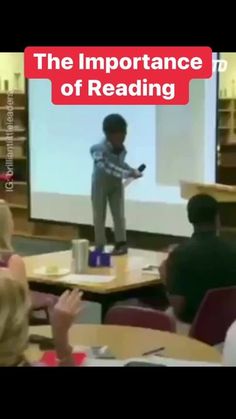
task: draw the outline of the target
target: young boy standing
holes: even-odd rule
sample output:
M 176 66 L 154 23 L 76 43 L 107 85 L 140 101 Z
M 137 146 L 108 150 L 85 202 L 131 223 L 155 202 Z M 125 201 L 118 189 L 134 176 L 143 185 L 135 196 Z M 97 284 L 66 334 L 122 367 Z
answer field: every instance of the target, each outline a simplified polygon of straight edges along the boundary
M 117 114 L 112 114 L 105 117 L 103 124 L 103 130 L 105 138 L 102 142 L 91 147 L 90 152 L 94 162 L 94 168 L 92 178 L 92 201 L 95 235 L 95 244 L 97 249 L 102 251 L 106 243 L 105 230 L 105 226 L 107 203 L 109 203 L 114 225 L 115 245 L 112 255 L 122 255 L 126 254 L 128 250 L 127 246 L 126 235 L 124 201 L 124 192 L 122 180 L 130 177 L 137 178 L 143 176 L 139 171 L 132 168 L 124 161 L 127 153 L 124 143 L 127 132 L 127 123 L 121 115 Z

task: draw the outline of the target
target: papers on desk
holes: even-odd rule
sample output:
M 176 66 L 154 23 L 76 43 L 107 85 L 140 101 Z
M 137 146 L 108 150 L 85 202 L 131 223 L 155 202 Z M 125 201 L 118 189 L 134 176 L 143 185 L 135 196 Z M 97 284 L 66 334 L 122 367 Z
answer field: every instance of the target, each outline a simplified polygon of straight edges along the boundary
M 113 360 L 106 359 L 108 360 L 102 359 L 93 359 L 91 358 L 86 361 L 85 367 L 123 367 L 124 365 L 124 361 L 120 360 L 112 359 Z
M 160 275 L 159 271 L 158 266 L 152 265 L 147 265 L 142 268 L 142 273 L 144 274 L 157 275 L 158 279 L 160 276 Z
M 143 367 L 145 363 L 150 364 L 163 366 L 170 367 L 219 367 L 223 365 L 217 363 L 213 363 L 201 361 L 191 361 L 175 359 L 155 356 L 151 356 L 153 357 L 148 357 L 132 358 L 124 360 L 112 359 L 113 360 L 107 359 L 108 360 L 102 359 L 97 359 L 89 358 L 86 362 L 85 366 L 92 367 L 92 366 L 99 367 L 107 366 L 116 367 L 124 367 L 128 364 L 133 363 L 137 365 L 140 363 Z
M 63 283 L 72 284 L 76 285 L 79 284 L 102 284 L 110 282 L 114 280 L 116 276 L 108 275 L 97 275 L 79 274 L 71 274 L 64 276 L 62 279 Z
M 101 284 L 110 282 L 114 280 L 116 276 L 108 275 L 96 275 L 90 274 L 92 275 L 84 274 L 70 274 L 70 270 L 65 268 L 59 268 L 56 270 L 50 272 L 46 266 L 41 267 L 34 270 L 34 274 L 39 275 L 45 276 L 64 277 L 62 278 L 58 278 L 58 280 L 63 282 L 64 283 L 73 284 L 77 285 L 78 284 L 90 283 L 91 284 Z
M 137 366 L 140 364 L 140 366 L 145 366 L 145 364 L 150 364 L 154 366 L 177 367 L 218 367 L 223 365 L 218 363 L 199 361 L 191 361 L 187 360 L 170 358 L 161 356 L 156 356 L 152 355 L 148 356 L 144 356 L 133 358 L 127 358 L 126 360 L 114 359 L 103 359 L 97 352 L 98 349 L 106 349 L 108 352 L 108 356 L 110 353 L 109 348 L 105 346 L 106 347 L 95 347 L 83 346 L 79 345 L 74 347 L 73 350 L 74 353 L 86 353 L 87 359 L 84 365 L 85 367 L 89 367 L 93 366 L 98 367 L 110 367 L 124 367 L 128 364 L 133 364 Z
M 157 356 L 149 356 L 151 357 L 135 359 L 143 362 L 146 359 L 147 362 L 149 362 L 161 365 L 173 367 L 210 367 L 223 366 L 219 363 L 213 363 L 201 361 L 193 361 L 176 359 Z

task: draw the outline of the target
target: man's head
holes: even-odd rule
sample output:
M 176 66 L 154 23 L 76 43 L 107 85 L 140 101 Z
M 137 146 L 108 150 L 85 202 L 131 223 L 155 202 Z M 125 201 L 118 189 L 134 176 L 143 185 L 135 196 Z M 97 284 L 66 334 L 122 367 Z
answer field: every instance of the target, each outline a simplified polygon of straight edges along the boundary
M 189 201 L 187 207 L 188 217 L 189 221 L 195 228 L 199 228 L 206 229 L 208 228 L 216 230 L 219 226 L 219 209 L 218 202 L 212 197 L 208 195 L 204 194 L 199 194 L 192 197 Z
M 126 121 L 121 115 L 117 114 L 111 114 L 107 116 L 106 116 L 104 120 L 103 121 L 103 130 L 107 140 L 112 144 L 115 149 L 121 149 L 123 145 L 127 132 L 127 123 Z

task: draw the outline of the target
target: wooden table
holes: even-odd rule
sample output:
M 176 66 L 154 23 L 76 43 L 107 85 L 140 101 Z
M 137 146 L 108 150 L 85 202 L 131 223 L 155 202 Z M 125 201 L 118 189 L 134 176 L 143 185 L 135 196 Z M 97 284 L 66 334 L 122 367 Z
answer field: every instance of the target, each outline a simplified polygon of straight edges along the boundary
M 109 307 L 117 301 L 133 298 L 146 298 L 155 296 L 157 293 L 157 287 L 162 281 L 154 274 L 142 274 L 142 268 L 151 261 L 159 266 L 165 255 L 164 253 L 144 252 L 135 257 L 134 252 L 129 255 L 112 258 L 112 268 L 89 268 L 87 273 L 96 275 L 112 275 L 116 278 L 113 281 L 99 285 L 85 284 L 80 286 L 80 289 L 84 291 L 84 298 L 88 301 L 94 301 L 102 304 L 102 318 L 104 318 L 106 312 Z M 60 252 L 50 253 L 46 254 L 26 257 L 24 258 L 27 274 L 30 284 L 30 288 L 34 290 L 59 294 L 66 289 L 74 286 L 63 283 L 63 277 L 50 277 L 35 275 L 34 270 L 43 266 L 56 265 L 61 268 L 70 268 L 71 264 L 71 251 L 62 251 Z
M 134 327 L 94 325 L 75 325 L 71 328 L 70 335 L 70 343 L 74 346 L 78 345 L 93 346 L 100 346 L 107 345 L 117 358 L 124 359 L 131 357 L 139 357 L 145 352 L 160 347 L 165 347 L 165 351 L 161 354 L 164 356 L 179 359 L 202 361 L 217 363 L 221 362 L 221 355 L 214 348 L 193 339 L 179 335 L 166 332 Z M 35 361 L 39 360 L 42 354 L 36 345 L 31 345 L 27 351 L 27 356 L 30 361 Z M 47 326 L 30 327 L 30 333 L 39 334 L 46 336 L 51 336 L 51 328 Z

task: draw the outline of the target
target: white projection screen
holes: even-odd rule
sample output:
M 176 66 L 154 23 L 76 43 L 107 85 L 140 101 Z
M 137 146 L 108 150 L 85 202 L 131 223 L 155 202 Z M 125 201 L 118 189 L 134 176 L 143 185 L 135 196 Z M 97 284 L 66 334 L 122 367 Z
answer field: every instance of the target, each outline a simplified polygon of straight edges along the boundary
M 31 218 L 36 219 L 92 225 L 92 215 L 90 195 L 91 185 L 92 163 L 89 148 L 103 138 L 102 127 L 103 118 L 110 113 L 119 113 L 125 117 L 128 123 L 128 133 L 126 142 L 128 163 L 136 168 L 144 162 L 147 166 L 144 177 L 132 183 L 126 190 L 126 217 L 127 229 L 145 232 L 187 236 L 192 232 L 186 218 L 186 203 L 180 196 L 179 180 L 184 180 L 215 183 L 216 124 L 217 78 L 215 73 L 210 80 L 192 80 L 190 87 L 190 100 L 187 106 L 61 106 L 51 104 L 51 83 L 47 80 L 29 80 L 28 87 L 29 103 L 30 198 Z M 111 226 L 111 218 L 108 212 L 107 226 Z

